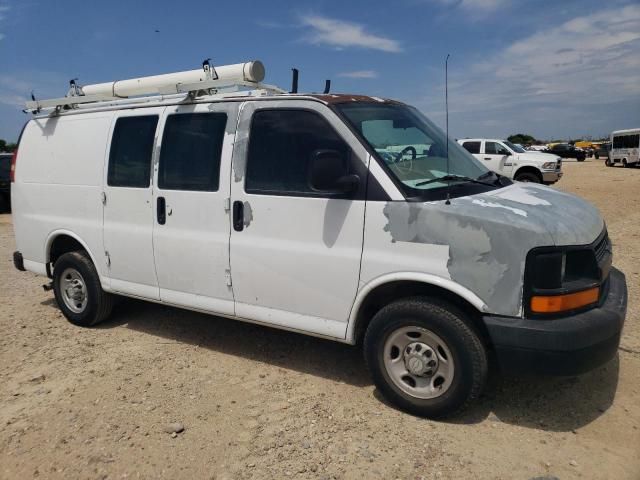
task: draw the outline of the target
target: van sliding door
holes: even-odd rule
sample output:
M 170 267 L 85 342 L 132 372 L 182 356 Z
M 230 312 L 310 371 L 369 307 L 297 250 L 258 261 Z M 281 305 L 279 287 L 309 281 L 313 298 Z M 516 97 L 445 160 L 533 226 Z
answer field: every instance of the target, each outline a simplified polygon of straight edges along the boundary
M 229 275 L 229 246 L 230 226 L 226 202 L 229 196 L 230 166 L 239 104 L 230 102 L 167 107 L 161 123 L 161 144 L 154 170 L 153 208 L 154 212 L 153 237 L 155 261 L 161 300 L 167 303 L 230 315 L 234 314 L 233 294 Z

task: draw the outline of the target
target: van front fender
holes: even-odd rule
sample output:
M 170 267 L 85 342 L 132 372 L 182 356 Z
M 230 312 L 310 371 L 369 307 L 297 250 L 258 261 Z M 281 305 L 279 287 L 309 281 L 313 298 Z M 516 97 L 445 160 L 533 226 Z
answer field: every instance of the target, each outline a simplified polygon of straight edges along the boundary
M 480 312 L 489 312 L 488 307 L 484 301 L 471 291 L 465 287 L 451 280 L 434 275 L 418 272 L 396 272 L 376 277 L 361 287 L 357 294 L 349 318 L 345 339 L 346 343 L 355 344 L 357 340 L 356 335 L 357 320 L 362 306 L 370 293 L 375 289 L 383 285 L 401 281 L 407 281 L 420 283 L 445 290 L 463 299 L 470 304 Z

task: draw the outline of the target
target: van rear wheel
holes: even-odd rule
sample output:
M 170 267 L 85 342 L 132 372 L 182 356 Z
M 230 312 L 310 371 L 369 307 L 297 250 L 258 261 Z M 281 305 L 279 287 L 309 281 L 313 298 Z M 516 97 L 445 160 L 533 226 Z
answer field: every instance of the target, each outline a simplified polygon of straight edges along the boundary
M 438 418 L 452 415 L 460 411 L 479 396 L 485 384 L 488 369 L 486 349 L 465 315 L 452 305 L 428 297 L 416 297 L 397 301 L 381 309 L 373 318 L 366 331 L 364 342 L 365 357 L 376 386 L 389 401 L 405 411 L 423 417 Z
M 86 327 L 94 325 L 104 320 L 110 315 L 113 305 L 113 296 L 103 291 L 100 282 L 98 274 L 86 252 L 75 251 L 64 254 L 58 258 L 54 265 L 53 280 L 54 293 L 58 306 L 68 320 L 75 325 Z

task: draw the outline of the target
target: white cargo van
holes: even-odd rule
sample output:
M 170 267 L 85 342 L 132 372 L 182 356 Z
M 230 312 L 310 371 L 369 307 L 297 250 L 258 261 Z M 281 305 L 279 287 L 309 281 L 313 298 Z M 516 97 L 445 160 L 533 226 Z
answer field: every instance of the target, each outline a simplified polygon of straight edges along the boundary
M 616 353 L 626 312 L 625 276 L 612 266 L 611 246 L 603 219 L 595 208 L 580 198 L 541 185 L 516 183 L 493 173 L 415 109 L 400 102 L 368 96 L 290 93 L 261 83 L 265 71 L 255 62 L 227 67 L 119 82 L 72 88 L 68 97 L 27 103 L 36 115 L 24 127 L 12 168 L 12 193 L 16 241 L 15 266 L 50 278 L 59 308 L 74 325 L 90 326 L 108 318 L 115 296 L 123 295 L 300 332 L 351 344 L 361 343 L 376 387 L 392 402 L 411 413 L 433 417 L 453 414 L 479 396 L 485 382 L 490 354 L 506 369 L 551 374 L 576 374 L 606 362 Z M 250 90 L 232 92 L 239 85 Z
M 521 147 L 506 140 L 494 139 L 462 139 L 457 141 L 490 170 L 518 181 L 551 184 L 557 182 L 562 176 L 562 159 L 554 155 L 532 151 L 526 151 Z

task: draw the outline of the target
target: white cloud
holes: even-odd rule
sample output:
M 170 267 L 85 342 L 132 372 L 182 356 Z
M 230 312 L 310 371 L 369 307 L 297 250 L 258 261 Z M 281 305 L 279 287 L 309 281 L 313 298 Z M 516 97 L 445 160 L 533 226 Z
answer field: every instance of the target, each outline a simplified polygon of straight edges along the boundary
M 544 124 L 545 120 L 548 124 L 561 122 L 560 118 L 587 121 L 592 107 L 607 111 L 603 106 L 624 102 L 637 102 L 640 97 L 640 54 L 640 5 L 633 4 L 622 8 L 601 10 L 540 31 L 516 42 L 494 55 L 487 56 L 487 61 L 470 66 L 456 66 L 454 57 L 450 65 L 450 83 L 449 87 L 451 111 L 465 114 L 468 119 L 476 114 L 486 120 L 503 117 L 503 125 L 518 116 Z M 441 96 L 434 95 L 427 99 L 426 105 L 441 105 Z M 610 118 L 616 114 L 612 110 Z
M 370 70 L 361 70 L 357 71 L 343 72 L 336 75 L 339 77 L 351 78 L 366 79 L 377 78 L 378 76 L 377 72 Z
M 463 8 L 463 9 L 479 11 L 488 11 L 495 10 L 500 7 L 506 4 L 506 0 L 435 0 L 442 4 L 450 6 L 455 6 Z
M 402 51 L 401 45 L 398 41 L 385 37 L 366 32 L 364 26 L 360 24 L 330 18 L 318 15 L 307 15 L 301 17 L 301 21 L 302 25 L 310 28 L 311 32 L 304 39 L 310 43 L 321 45 L 327 45 L 339 48 L 356 47 L 360 48 L 371 49 L 394 53 Z

